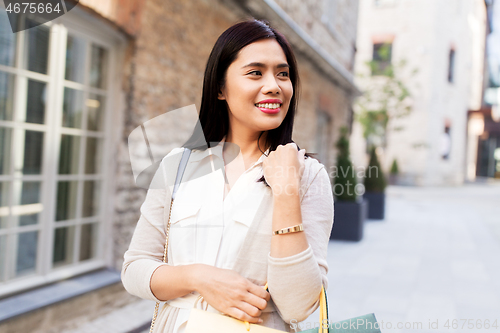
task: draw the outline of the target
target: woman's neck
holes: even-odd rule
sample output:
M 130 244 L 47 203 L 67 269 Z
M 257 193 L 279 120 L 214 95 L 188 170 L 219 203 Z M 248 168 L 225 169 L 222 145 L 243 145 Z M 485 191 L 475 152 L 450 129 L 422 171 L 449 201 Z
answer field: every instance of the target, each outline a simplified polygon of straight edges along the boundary
M 260 140 L 259 139 L 260 132 L 250 135 L 245 135 L 242 133 L 236 134 L 231 131 L 229 131 L 225 138 L 225 142 L 229 142 L 237 145 L 240 149 L 240 153 L 245 160 L 257 159 L 261 156 L 263 151 L 267 150 L 266 142 L 267 132 L 261 135 Z

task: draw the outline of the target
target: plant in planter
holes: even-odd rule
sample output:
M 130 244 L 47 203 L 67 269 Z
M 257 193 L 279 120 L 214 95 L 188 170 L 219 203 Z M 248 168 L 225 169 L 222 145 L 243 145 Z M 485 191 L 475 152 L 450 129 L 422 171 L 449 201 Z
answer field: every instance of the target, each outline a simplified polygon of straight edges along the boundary
M 394 159 L 390 169 L 389 180 L 389 184 L 392 185 L 396 185 L 398 180 L 399 170 L 398 164 L 396 159 Z
M 368 219 L 375 219 L 379 220 L 384 219 L 385 211 L 385 195 L 386 181 L 377 156 L 375 147 L 372 147 L 370 154 L 370 158 L 368 167 L 366 171 L 364 180 L 365 192 L 364 196 L 368 202 Z
M 358 200 L 355 190 L 356 183 L 355 172 L 349 156 L 349 144 L 346 128 L 342 128 L 340 137 L 337 143 L 338 152 L 336 170 L 333 179 L 333 190 L 335 198 L 335 206 L 334 223 L 330 237 L 332 239 L 358 241 L 362 239 L 364 222 L 366 218 L 367 203 L 363 200 Z

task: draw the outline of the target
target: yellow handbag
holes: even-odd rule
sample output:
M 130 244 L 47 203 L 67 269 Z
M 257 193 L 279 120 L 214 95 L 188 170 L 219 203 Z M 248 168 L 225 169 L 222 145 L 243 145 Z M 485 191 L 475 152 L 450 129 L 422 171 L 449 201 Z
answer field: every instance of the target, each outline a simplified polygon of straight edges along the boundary
M 194 307 L 191 311 L 186 328 L 185 333 L 245 333 L 249 332 L 254 333 L 274 333 L 285 332 L 259 325 L 241 321 L 232 317 L 211 312 L 204 311 Z M 320 327 L 318 333 L 328 333 L 328 326 L 327 321 L 328 316 L 327 311 L 326 296 L 324 286 L 322 286 L 320 297 L 320 323 L 326 322 L 325 323 L 324 327 Z M 200 296 L 199 299 L 203 297 Z

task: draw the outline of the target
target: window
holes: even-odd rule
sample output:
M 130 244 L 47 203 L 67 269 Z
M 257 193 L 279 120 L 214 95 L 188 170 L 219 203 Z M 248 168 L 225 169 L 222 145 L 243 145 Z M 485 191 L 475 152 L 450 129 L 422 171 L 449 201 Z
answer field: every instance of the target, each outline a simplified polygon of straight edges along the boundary
M 449 60 L 448 65 L 449 63 L 448 70 L 448 82 L 453 83 L 454 81 L 454 76 L 455 58 L 455 50 L 452 48 L 449 53 Z
M 32 28 L 13 34 L 4 8 L 0 6 L 0 296 L 58 279 L 54 276 L 66 277 L 103 266 L 101 245 L 104 201 L 105 169 L 103 154 L 108 141 L 106 120 L 109 100 L 109 73 L 112 45 L 99 37 L 53 22 L 37 25 L 35 17 L 17 16 L 17 23 Z
M 451 150 L 451 141 L 450 126 L 445 124 L 444 131 L 442 134 L 441 141 L 441 156 L 443 160 L 448 160 L 450 156 Z
M 373 56 L 371 64 L 372 75 L 387 75 L 390 70 L 390 66 L 392 58 L 392 42 L 387 42 L 383 43 L 373 43 Z

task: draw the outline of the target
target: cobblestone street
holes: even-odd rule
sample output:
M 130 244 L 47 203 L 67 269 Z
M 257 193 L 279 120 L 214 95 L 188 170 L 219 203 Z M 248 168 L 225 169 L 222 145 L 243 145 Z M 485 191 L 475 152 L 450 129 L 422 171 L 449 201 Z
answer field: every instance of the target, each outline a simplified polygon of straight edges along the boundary
M 500 184 L 468 184 L 461 187 L 435 188 L 389 187 L 387 194 L 387 212 L 385 221 L 367 221 L 364 232 L 364 239 L 358 243 L 331 241 L 329 249 L 329 280 L 328 297 L 330 320 L 337 321 L 373 312 L 383 327 L 382 332 L 468 332 L 497 331 L 492 328 L 485 330 L 484 325 L 488 319 L 490 326 L 496 320 L 500 327 Z M 147 322 L 150 318 L 154 305 L 147 301 L 140 301 L 70 332 L 126 332 Z M 301 326 L 305 328 L 312 327 L 319 317 L 317 310 Z M 453 330 L 453 319 L 457 319 L 458 329 Z M 473 319 L 464 326 L 464 319 Z M 449 328 L 444 326 L 449 318 Z M 470 330 L 467 325 L 474 325 Z

